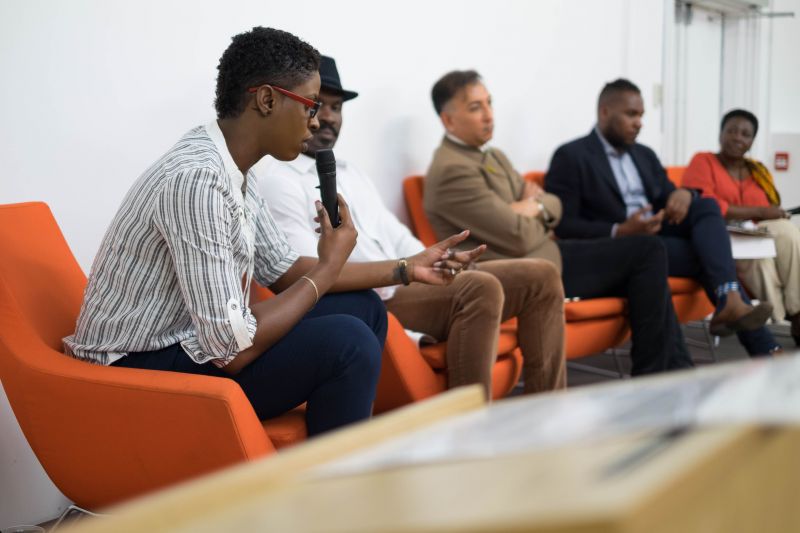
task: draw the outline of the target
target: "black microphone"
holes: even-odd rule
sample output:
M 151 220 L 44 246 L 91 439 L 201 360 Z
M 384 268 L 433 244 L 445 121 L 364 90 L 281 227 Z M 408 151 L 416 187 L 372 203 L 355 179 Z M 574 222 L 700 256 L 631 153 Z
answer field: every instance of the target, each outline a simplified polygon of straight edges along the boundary
M 336 163 L 334 154 L 332 149 L 323 149 L 315 151 L 316 167 L 320 185 L 317 187 L 320 189 L 321 201 L 327 212 L 332 225 L 334 228 L 339 226 L 341 222 L 339 218 L 336 179 Z

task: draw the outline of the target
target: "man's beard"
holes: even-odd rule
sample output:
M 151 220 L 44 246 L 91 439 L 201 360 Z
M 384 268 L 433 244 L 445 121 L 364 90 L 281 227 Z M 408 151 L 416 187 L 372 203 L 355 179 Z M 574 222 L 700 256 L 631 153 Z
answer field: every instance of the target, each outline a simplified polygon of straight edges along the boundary
M 321 122 L 319 128 L 310 141 L 308 141 L 308 150 L 304 154 L 315 158 L 316 151 L 320 149 L 331 148 L 333 147 L 338 139 L 338 132 L 334 126 L 326 122 Z M 323 140 L 318 137 L 318 134 L 325 130 L 327 130 L 333 134 L 332 138 Z
M 318 130 L 320 133 L 325 130 L 329 131 L 333 134 L 334 138 L 334 142 L 338 137 L 339 131 L 331 124 L 326 122 L 322 122 L 320 123 L 320 127 Z
M 632 143 L 625 142 L 624 137 L 611 130 L 604 135 L 609 143 L 615 148 L 619 150 L 623 150 L 629 148 Z

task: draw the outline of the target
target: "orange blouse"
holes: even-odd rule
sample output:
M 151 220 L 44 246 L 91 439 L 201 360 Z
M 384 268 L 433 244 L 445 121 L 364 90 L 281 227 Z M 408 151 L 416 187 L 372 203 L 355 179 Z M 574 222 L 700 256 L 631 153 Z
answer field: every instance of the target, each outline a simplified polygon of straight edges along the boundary
M 766 193 L 750 176 L 740 181 L 730 175 L 714 154 L 709 152 L 702 152 L 694 155 L 683 176 L 682 187 L 702 190 L 703 197 L 714 198 L 718 203 L 722 214 L 726 215 L 729 205 L 742 206 L 770 206 Z

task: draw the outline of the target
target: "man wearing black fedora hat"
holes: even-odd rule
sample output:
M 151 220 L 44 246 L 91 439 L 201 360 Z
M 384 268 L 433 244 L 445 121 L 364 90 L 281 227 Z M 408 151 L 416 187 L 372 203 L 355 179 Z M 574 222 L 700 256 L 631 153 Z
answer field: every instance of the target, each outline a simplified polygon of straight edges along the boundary
M 447 342 L 448 387 L 480 382 L 491 393 L 493 366 L 500 322 L 516 316 L 519 323 L 519 341 L 524 357 L 523 376 L 526 394 L 565 387 L 563 291 L 557 270 L 547 261 L 531 259 L 484 262 L 478 269 L 461 272 L 448 287 L 431 287 L 414 283 L 377 289 L 387 307 L 405 327 Z M 321 79 L 319 125 L 303 154 L 292 162 L 263 161 L 256 169 L 262 191 L 268 191 L 270 210 L 298 253 L 315 255 L 317 242 L 314 202 L 319 196 L 314 160 L 317 150 L 334 148 L 341 129 L 343 103 L 356 97 L 358 93 L 343 88 L 335 61 L 322 55 L 320 69 Z M 351 261 L 373 261 L 416 254 L 425 248 L 384 204 L 377 190 L 369 178 L 351 163 L 337 158 L 337 187 L 349 204 L 351 215 L 359 234 L 356 247 L 351 255 Z

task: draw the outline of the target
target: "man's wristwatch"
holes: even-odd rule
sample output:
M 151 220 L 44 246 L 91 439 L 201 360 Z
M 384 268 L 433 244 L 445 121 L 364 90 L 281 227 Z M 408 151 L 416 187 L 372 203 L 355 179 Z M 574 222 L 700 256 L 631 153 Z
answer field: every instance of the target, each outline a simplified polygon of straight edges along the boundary
M 401 258 L 398 262 L 398 271 L 400 279 L 405 286 L 410 285 L 410 281 L 408 277 L 408 264 L 406 258 Z

